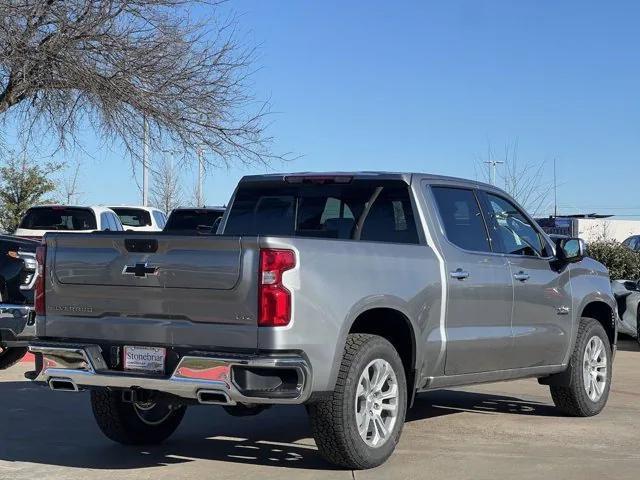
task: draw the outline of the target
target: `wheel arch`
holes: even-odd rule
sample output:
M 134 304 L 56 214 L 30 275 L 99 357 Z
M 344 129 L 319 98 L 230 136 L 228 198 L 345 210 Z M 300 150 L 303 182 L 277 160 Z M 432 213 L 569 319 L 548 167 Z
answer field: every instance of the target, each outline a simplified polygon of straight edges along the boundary
M 617 341 L 617 335 L 616 308 L 603 300 L 593 299 L 585 304 L 580 311 L 580 315 L 578 319 L 584 317 L 593 318 L 601 324 L 607 334 L 612 350 L 615 346 Z
M 419 356 L 418 345 L 416 339 L 416 330 L 407 312 L 397 306 L 372 306 L 364 308 L 355 313 L 346 324 L 341 340 L 340 347 L 337 351 L 338 356 L 337 365 L 339 365 L 346 341 L 347 335 L 354 333 L 366 333 L 381 336 L 390 342 L 398 352 L 404 366 L 409 394 L 409 404 L 413 403 L 413 397 L 415 393 L 417 364 Z M 332 384 L 337 376 L 337 368 L 335 374 Z

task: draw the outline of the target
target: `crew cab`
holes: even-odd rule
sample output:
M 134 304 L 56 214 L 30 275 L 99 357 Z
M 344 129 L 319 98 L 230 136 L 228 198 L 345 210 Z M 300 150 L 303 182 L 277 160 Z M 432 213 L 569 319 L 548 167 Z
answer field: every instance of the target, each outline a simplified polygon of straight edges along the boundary
M 7 235 L 0 235 L 0 370 L 6 369 L 16 363 L 26 354 L 29 339 L 35 332 L 35 316 L 33 310 L 33 292 L 36 276 L 36 267 L 35 252 L 39 242 Z
M 38 253 L 40 274 L 36 286 L 36 336 L 30 348 L 37 356 L 36 369 L 28 376 L 54 390 L 90 390 L 94 415 L 104 435 L 125 445 L 161 442 L 177 428 L 189 404 L 220 404 L 234 415 L 252 415 L 273 404 L 306 404 L 319 453 L 336 465 L 357 470 L 382 464 L 394 450 L 416 393 L 439 388 L 532 377 L 550 388 L 554 403 L 568 415 L 589 416 L 600 413 L 608 398 L 616 339 L 615 304 L 606 268 L 584 255 L 583 241 L 571 237 L 552 242 L 524 210 L 502 190 L 479 182 L 417 173 L 276 174 L 244 177 L 237 187 L 216 234 L 176 235 L 170 232 L 152 233 L 48 234 Z

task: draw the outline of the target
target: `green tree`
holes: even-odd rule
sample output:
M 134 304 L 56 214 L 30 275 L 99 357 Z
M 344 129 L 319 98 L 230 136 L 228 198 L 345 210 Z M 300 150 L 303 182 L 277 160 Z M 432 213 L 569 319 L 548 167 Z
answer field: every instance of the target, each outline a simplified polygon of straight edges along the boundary
M 617 279 L 640 280 L 640 255 L 621 244 L 613 240 L 600 240 L 598 241 L 590 242 L 588 246 L 588 255 L 603 264 L 608 268 L 611 279 Z
M 17 155 L 11 152 L 0 166 L 0 229 L 11 233 L 15 231 L 22 217 L 28 208 L 50 201 L 46 196 L 56 190 L 56 185 L 50 176 L 61 169 L 61 165 L 52 163 L 38 164 L 25 155 Z

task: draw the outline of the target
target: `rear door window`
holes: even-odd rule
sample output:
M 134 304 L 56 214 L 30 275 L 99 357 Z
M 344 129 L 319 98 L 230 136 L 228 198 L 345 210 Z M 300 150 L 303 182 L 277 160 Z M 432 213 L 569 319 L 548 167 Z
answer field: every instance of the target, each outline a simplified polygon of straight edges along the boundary
M 409 243 L 418 243 L 418 235 L 407 185 L 399 181 L 376 182 L 367 180 L 356 180 L 349 183 L 309 184 L 294 184 L 278 183 L 241 185 L 235 197 L 225 225 L 224 235 L 265 235 L 344 239 L 355 239 L 384 242 Z
M 473 190 L 461 188 L 445 187 L 431 187 L 447 239 L 452 243 L 466 250 L 482 252 L 490 252 L 491 248 L 487 232 L 478 201 Z
M 92 210 L 86 208 L 70 207 L 64 207 L 38 207 L 28 210 L 19 227 L 24 229 L 45 230 L 93 230 L 97 229 L 97 221 L 95 215 Z

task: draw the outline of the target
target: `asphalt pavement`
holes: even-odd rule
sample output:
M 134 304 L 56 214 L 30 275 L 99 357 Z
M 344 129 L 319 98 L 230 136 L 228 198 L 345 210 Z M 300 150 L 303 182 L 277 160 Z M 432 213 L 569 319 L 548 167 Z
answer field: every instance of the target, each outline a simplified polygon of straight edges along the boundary
M 400 444 L 390 461 L 377 469 L 354 472 L 334 469 L 318 456 L 303 407 L 275 407 L 253 417 L 236 418 L 228 415 L 219 407 L 191 407 L 182 425 L 170 440 L 161 446 L 140 448 L 119 446 L 104 438 L 93 421 L 87 393 L 53 392 L 24 380 L 23 375 L 30 365 L 23 363 L 0 374 L 0 480 L 90 479 L 221 479 L 379 479 L 430 478 L 463 480 L 500 479 L 637 479 L 640 474 L 640 351 L 634 341 L 621 341 L 615 363 L 613 385 L 608 405 L 602 414 L 588 419 L 564 417 L 554 408 L 547 388 L 527 380 L 437 391 L 420 395 L 409 415 Z

